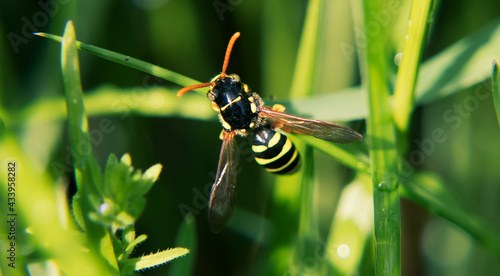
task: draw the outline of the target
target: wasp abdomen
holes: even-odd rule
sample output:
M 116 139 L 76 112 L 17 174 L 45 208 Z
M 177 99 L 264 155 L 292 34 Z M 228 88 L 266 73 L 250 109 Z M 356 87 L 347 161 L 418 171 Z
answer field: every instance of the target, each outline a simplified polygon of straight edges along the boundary
M 272 173 L 281 174 L 291 174 L 298 170 L 300 166 L 300 156 L 294 145 L 288 137 L 278 132 L 276 132 L 268 128 L 260 128 L 255 131 L 255 135 L 252 148 L 255 154 L 256 161 L 268 171 Z

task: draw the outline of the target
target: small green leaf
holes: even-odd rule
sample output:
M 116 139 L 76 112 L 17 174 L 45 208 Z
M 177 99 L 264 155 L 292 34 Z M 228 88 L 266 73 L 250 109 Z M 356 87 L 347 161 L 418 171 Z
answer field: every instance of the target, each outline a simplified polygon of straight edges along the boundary
M 75 219 L 78 225 L 81 229 L 85 231 L 85 223 L 82 212 L 81 207 L 79 201 L 80 201 L 79 194 L 78 192 L 73 196 L 71 204 L 72 206 L 72 212 Z
M 126 252 L 130 254 L 134 249 L 136 247 L 141 243 L 145 241 L 147 238 L 148 237 L 144 234 L 143 234 L 139 236 L 130 243 L 125 250 L 126 250 Z
M 120 242 L 120 252 L 116 254 L 119 255 L 118 259 L 120 263 L 128 258 L 129 256 L 138 245 L 147 239 L 147 236 L 143 234 L 136 238 L 135 236 L 136 234 L 133 224 L 128 226 L 123 228 L 123 229 Z
M 136 233 L 134 228 L 132 227 L 126 227 L 123 231 L 122 233 L 122 237 L 125 239 L 123 240 L 127 245 L 132 243 L 136 238 Z
M 115 155 L 111 154 L 108 159 L 104 176 L 104 181 L 102 189 L 102 199 L 98 208 L 100 213 L 94 212 L 92 216 L 93 219 L 111 227 L 114 231 L 120 228 L 133 225 L 144 209 L 146 204 L 144 196 L 151 188 L 158 176 L 161 170 L 161 164 L 157 164 L 148 169 L 144 175 L 140 170 L 134 170 L 131 158 L 129 154 L 124 154 L 119 163 Z
M 125 274 L 130 274 L 135 271 L 139 271 L 152 268 L 164 264 L 173 260 L 177 258 L 182 257 L 189 253 L 189 250 L 186 248 L 177 247 L 154 253 L 137 258 L 133 258 L 125 260 L 120 263 L 121 267 L 121 271 Z
M 154 182 L 156 181 L 162 169 L 162 165 L 161 164 L 158 164 L 154 165 L 144 172 L 143 177 L 143 179 L 148 180 L 150 180 Z
M 120 162 L 129 166 L 131 166 L 131 158 L 129 154 L 127 153 L 125 154 L 124 154 L 120 160 Z

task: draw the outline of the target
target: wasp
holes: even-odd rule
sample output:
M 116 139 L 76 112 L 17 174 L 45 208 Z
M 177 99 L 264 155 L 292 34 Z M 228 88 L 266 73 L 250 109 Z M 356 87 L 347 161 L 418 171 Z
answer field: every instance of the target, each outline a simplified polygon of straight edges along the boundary
M 208 219 L 211 230 L 216 233 L 222 230 L 232 214 L 236 199 L 236 190 L 238 158 L 235 136 L 247 136 L 252 133 L 254 137 L 252 148 L 256 161 L 271 173 L 284 174 L 296 172 L 300 165 L 300 155 L 289 138 L 282 134 L 279 130 L 289 133 L 308 135 L 321 139 L 337 143 L 346 143 L 357 142 L 362 139 L 362 135 L 352 129 L 337 124 L 295 116 L 284 113 L 285 109 L 283 105 L 275 105 L 271 107 L 264 106 L 264 102 L 258 94 L 251 91 L 246 84 L 242 83 L 239 76 L 235 74 L 227 74 L 226 71 L 233 46 L 241 34 L 237 32 L 231 38 L 228 44 L 221 73 L 213 78 L 208 82 L 185 87 L 178 91 L 177 96 L 181 97 L 184 93 L 198 88 L 209 87 L 207 97 L 210 101 L 213 109 L 217 112 L 223 128 L 220 137 L 222 144 L 215 181 L 212 187 L 208 205 Z

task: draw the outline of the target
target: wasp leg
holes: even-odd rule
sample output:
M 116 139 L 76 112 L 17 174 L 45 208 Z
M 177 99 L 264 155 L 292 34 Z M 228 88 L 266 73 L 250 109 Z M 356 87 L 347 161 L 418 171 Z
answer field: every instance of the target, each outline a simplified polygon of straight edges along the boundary
M 227 134 L 228 134 L 226 130 L 222 130 L 219 137 L 220 140 L 224 140 L 226 138 Z
M 284 112 L 286 108 L 283 105 L 279 104 L 275 104 L 274 106 L 273 104 L 272 110 L 275 111 L 280 112 Z
M 219 113 L 220 113 L 220 109 L 218 105 L 213 101 L 211 102 L 212 108 L 213 110 Z
M 247 84 L 243 84 L 243 88 L 246 93 L 249 93 L 250 91 L 250 90 Z

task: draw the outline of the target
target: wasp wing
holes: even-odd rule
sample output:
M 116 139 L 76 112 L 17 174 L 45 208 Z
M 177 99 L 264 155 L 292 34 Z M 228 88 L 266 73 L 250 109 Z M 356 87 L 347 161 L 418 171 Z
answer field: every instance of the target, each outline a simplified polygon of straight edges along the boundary
M 208 212 L 208 218 L 210 229 L 215 233 L 219 232 L 225 225 L 229 219 L 232 213 L 236 199 L 236 180 L 239 154 L 237 154 L 237 150 L 234 132 L 228 132 L 224 131 L 222 135 L 223 137 L 223 141 L 219 159 L 218 168 L 214 184 L 211 189 Z
M 260 114 L 264 117 L 274 122 L 274 126 L 282 129 L 286 132 L 312 136 L 320 139 L 337 143 L 348 143 L 357 142 L 362 139 L 362 135 L 355 131 L 347 127 L 333 123 L 317 120 L 309 119 L 291 115 L 281 112 L 275 111 L 267 107 L 261 107 Z

